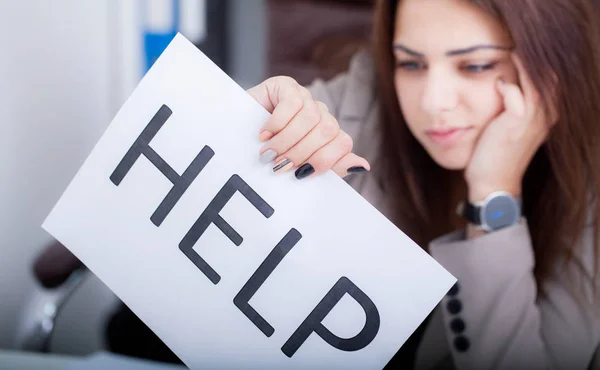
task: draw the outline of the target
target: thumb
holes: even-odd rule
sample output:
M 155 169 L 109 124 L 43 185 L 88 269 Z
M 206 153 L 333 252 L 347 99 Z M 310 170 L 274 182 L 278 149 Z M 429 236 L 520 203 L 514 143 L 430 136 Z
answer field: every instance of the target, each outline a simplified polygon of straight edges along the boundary
M 247 93 L 270 113 L 272 113 L 276 105 L 271 100 L 269 92 L 268 80 L 247 90 Z
M 525 114 L 525 104 L 523 94 L 517 85 L 508 83 L 501 78 L 499 78 L 496 83 L 497 89 L 501 97 L 502 97 L 505 109 L 509 113 L 521 117 Z
M 273 77 L 266 80 L 258 85 L 247 90 L 247 93 L 253 97 L 258 103 L 266 109 L 269 113 L 273 113 L 280 101 L 288 99 L 300 99 L 304 98 L 303 94 L 304 90 L 293 78 L 282 76 Z

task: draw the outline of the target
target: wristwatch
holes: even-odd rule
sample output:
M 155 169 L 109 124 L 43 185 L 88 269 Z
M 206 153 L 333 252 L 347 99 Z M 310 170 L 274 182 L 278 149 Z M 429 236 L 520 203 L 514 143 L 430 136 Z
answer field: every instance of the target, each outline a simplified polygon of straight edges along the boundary
M 497 191 L 490 194 L 485 200 L 473 204 L 467 201 L 460 205 L 458 210 L 459 214 L 467 219 L 470 223 L 475 225 L 484 230 L 489 232 L 497 230 L 517 224 L 521 218 L 522 214 L 522 207 L 521 200 L 506 192 L 501 191 Z

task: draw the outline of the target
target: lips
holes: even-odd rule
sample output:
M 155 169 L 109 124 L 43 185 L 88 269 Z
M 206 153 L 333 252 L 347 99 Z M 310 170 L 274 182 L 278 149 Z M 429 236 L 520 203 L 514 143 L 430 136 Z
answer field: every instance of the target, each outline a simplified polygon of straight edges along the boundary
M 465 133 L 472 128 L 471 127 L 457 127 L 453 128 L 444 128 L 428 130 L 425 133 L 434 143 L 448 145 L 454 143 Z

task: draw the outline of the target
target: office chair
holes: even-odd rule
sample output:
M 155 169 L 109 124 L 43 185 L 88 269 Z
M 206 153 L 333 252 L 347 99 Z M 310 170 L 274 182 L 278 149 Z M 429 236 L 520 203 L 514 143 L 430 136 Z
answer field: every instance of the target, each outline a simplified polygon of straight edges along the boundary
M 23 351 L 49 352 L 50 343 L 54 330 L 56 318 L 67 302 L 84 280 L 85 274 L 90 273 L 81 261 L 59 242 L 53 242 L 50 246 L 43 250 L 33 262 L 33 275 L 44 291 L 33 304 L 32 319 L 28 319 L 27 332 L 17 346 Z M 109 317 L 104 328 L 104 339 L 109 351 L 127 356 L 163 362 L 181 364 L 179 358 L 122 302 Z
M 16 345 L 19 350 L 46 353 L 50 351 L 50 343 L 55 326 L 56 318 L 66 303 L 83 281 L 86 269 L 84 265 L 72 254 L 58 242 L 52 242 L 35 260 L 33 266 L 34 277 L 44 291 L 29 304 L 24 330 Z

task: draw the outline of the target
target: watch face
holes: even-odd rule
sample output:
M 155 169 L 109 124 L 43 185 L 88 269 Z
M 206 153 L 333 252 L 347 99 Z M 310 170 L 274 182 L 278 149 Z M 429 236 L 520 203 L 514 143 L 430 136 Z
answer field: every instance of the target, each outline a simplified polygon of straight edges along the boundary
M 517 202 L 512 196 L 504 195 L 498 195 L 489 200 L 489 201 L 483 208 L 481 216 L 482 221 L 489 229 L 494 230 L 500 229 L 509 226 L 511 226 L 518 222 L 520 215 L 519 206 Z

